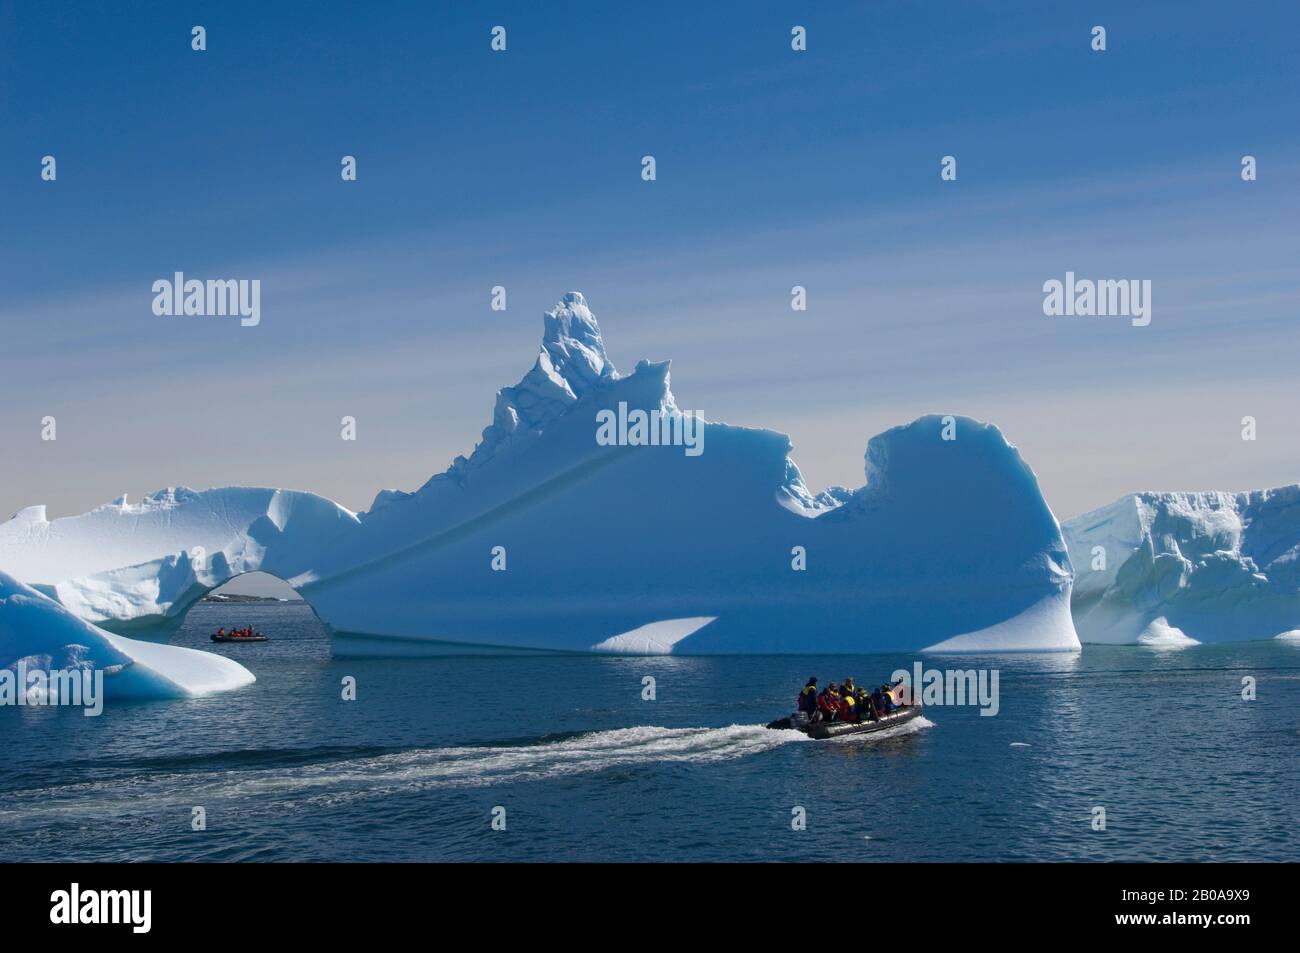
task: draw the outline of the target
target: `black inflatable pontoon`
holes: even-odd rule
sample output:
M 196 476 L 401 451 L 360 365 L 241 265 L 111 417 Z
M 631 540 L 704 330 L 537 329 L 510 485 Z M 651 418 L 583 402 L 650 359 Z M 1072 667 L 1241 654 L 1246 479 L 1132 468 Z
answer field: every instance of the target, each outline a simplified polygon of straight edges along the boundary
M 922 715 L 923 707 L 919 704 L 908 706 L 875 720 L 859 722 L 820 722 L 796 725 L 790 717 L 776 720 L 766 726 L 770 729 L 801 730 L 810 737 L 816 739 L 823 739 L 855 734 L 867 734 L 885 730 L 910 721 Z

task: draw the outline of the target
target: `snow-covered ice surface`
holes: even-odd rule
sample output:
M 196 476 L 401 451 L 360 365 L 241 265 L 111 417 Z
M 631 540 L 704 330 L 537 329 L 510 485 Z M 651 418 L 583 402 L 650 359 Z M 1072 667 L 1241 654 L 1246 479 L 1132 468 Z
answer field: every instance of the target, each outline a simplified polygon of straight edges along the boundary
M 135 505 L 122 498 L 81 515 L 47 521 L 43 505 L 25 508 L 0 527 L 0 567 L 55 599 L 82 618 L 119 632 L 175 625 L 194 601 L 236 576 L 259 569 L 286 579 L 310 563 L 318 547 L 330 544 L 358 526 L 356 515 L 313 493 L 262 488 L 228 487 L 200 492 L 177 486 L 150 495 Z
M 672 619 L 649 623 L 631 631 L 613 636 L 593 646 L 592 651 L 618 654 L 655 655 L 671 654 L 675 644 L 711 622 L 715 618 L 706 616 L 696 618 Z
M 801 653 L 936 649 L 957 651 L 1067 650 L 1079 647 L 1069 611 L 1071 568 L 1059 526 L 1042 497 L 1034 474 L 996 427 L 967 418 L 925 417 L 869 440 L 864 488 L 810 492 L 790 456 L 790 438 L 777 432 L 705 421 L 701 454 L 689 455 L 682 446 L 601 446 L 596 440 L 598 411 L 657 411 L 671 421 L 681 416 L 669 382 L 669 362 L 641 362 L 624 376 L 609 362 L 598 325 L 581 294 L 570 293 L 547 315 L 537 361 L 519 383 L 498 392 L 493 418 L 476 449 L 414 492 L 381 491 L 368 512 L 355 515 L 312 493 L 250 488 L 164 491 L 135 508 L 115 503 L 80 517 L 49 522 L 37 507 L 0 526 L 0 566 L 58 599 L 80 616 L 112 626 L 174 619 L 207 590 L 244 571 L 265 570 L 292 584 L 333 632 L 335 653 L 371 655 L 558 651 L 639 654 Z M 203 546 L 210 563 L 200 571 L 186 553 Z
M 1073 596 L 1073 616 L 1082 641 L 1170 646 L 1285 637 L 1300 626 L 1300 485 L 1240 493 L 1138 493 L 1069 521 L 1063 528 L 1076 574 Z
M 15 669 L 23 661 L 28 671 L 58 671 L 103 670 L 106 699 L 190 697 L 241 687 L 255 681 L 253 674 L 233 660 L 215 654 L 117 636 L 89 624 L 58 603 L 0 571 L 0 668 Z

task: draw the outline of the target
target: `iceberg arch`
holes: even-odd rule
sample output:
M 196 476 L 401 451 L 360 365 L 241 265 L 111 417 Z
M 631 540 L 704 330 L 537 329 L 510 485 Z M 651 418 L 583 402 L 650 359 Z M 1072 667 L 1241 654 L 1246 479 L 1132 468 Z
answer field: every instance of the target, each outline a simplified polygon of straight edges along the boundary
M 320 496 L 299 491 L 241 487 L 198 491 L 176 486 L 149 495 L 136 505 L 123 498 L 78 516 L 47 521 L 44 506 L 28 507 L 0 526 L 0 567 L 10 567 L 32 586 L 84 620 L 118 633 L 171 629 L 179 625 L 188 609 L 206 594 L 245 573 L 260 571 L 276 576 L 294 587 L 294 577 L 310 564 L 317 546 L 340 539 L 359 525 L 355 514 Z

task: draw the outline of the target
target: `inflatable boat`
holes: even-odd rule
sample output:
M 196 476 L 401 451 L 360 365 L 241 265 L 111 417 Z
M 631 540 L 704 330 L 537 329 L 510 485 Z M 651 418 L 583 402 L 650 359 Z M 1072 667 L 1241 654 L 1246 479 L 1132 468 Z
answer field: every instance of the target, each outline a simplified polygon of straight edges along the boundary
M 213 642 L 226 643 L 263 642 L 268 641 L 268 637 L 258 633 L 251 636 L 239 636 L 223 635 L 214 633 L 210 637 Z
M 776 720 L 768 724 L 766 728 L 773 729 L 798 730 L 815 739 L 824 739 L 859 734 L 867 734 L 882 731 L 913 720 L 922 714 L 923 706 L 919 704 L 904 707 L 880 718 L 862 722 L 809 722 L 805 715 L 798 719 L 792 716 Z

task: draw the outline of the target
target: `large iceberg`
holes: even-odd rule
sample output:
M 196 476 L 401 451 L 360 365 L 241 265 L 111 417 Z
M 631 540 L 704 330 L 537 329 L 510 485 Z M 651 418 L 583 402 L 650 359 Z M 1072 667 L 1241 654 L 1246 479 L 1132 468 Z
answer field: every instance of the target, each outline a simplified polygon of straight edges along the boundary
M 62 672 L 102 672 L 105 699 L 190 697 L 241 687 L 255 681 L 253 674 L 233 660 L 211 653 L 117 636 L 89 624 L 53 600 L 0 571 L 0 668 L 26 674 Z
M 85 618 L 110 627 L 154 625 L 178 618 L 202 594 L 241 572 L 268 571 L 292 584 L 331 631 L 336 654 L 441 654 L 559 651 L 658 654 L 866 652 L 892 650 L 1067 650 L 1079 647 L 1070 613 L 1071 567 L 1059 525 L 1041 496 L 1034 473 L 996 427 L 963 417 L 928 416 L 876 436 L 867 444 L 865 487 L 811 493 L 791 458 L 787 435 L 710 421 L 680 409 L 670 388 L 669 363 L 640 362 L 631 374 L 619 375 L 607 357 L 600 330 L 582 295 L 571 292 L 546 316 L 538 359 L 519 383 L 498 392 L 493 418 L 476 449 L 414 492 L 381 491 L 367 513 L 355 514 L 308 492 L 247 488 L 163 491 L 132 507 L 122 500 L 79 517 L 47 521 L 41 508 L 26 509 L 0 527 L 0 565 Z
M 1294 636 L 1300 628 L 1300 486 L 1291 486 L 1240 493 L 1137 493 L 1066 522 L 1064 532 L 1076 574 L 1073 596 L 1073 619 L 1083 642 L 1183 645 L 1199 642 L 1242 641 Z

